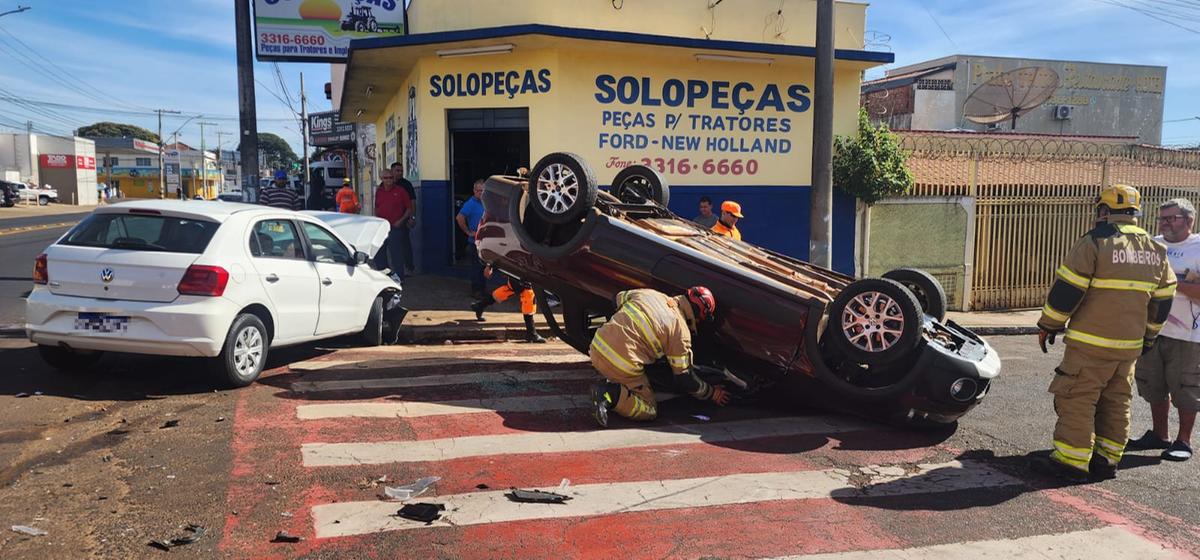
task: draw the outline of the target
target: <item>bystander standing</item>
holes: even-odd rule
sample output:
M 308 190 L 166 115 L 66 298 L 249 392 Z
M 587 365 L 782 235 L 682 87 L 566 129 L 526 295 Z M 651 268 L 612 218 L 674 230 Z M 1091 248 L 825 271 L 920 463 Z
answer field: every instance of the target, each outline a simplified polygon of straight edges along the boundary
M 456 222 L 459 228 L 467 237 L 467 249 L 471 265 L 471 272 L 470 276 L 472 295 L 475 299 L 485 299 L 486 281 L 484 275 L 484 264 L 480 258 L 476 244 L 476 232 L 483 215 L 483 209 L 481 198 L 485 183 L 483 179 L 479 179 L 474 182 L 472 197 L 465 202 L 456 217 Z
M 381 183 L 375 194 L 375 215 L 388 221 L 391 227 L 385 246 L 381 252 L 386 256 L 387 266 L 391 271 L 391 277 L 398 282 L 402 282 L 405 274 L 405 257 L 402 245 L 402 236 L 409 231 L 406 222 L 411 216 L 414 210 L 411 200 L 405 190 L 395 185 L 392 171 L 386 170 L 381 173 Z
M 740 204 L 733 201 L 724 201 L 721 206 L 721 215 L 718 221 L 710 230 L 720 235 L 738 240 L 742 239 L 741 234 L 737 227 L 738 220 L 743 217 Z
M 693 221 L 707 229 L 712 229 L 718 221 L 718 216 L 712 212 L 712 202 L 710 198 L 706 196 L 702 196 L 699 201 L 699 215 Z
M 282 209 L 297 210 L 301 210 L 301 198 L 293 189 L 288 186 L 287 175 L 284 170 L 275 171 L 273 184 L 262 191 L 259 196 L 259 204 Z
M 411 273 L 414 265 L 411 232 L 410 230 L 415 227 L 416 221 L 416 217 L 415 210 L 417 206 L 417 199 L 415 189 L 412 183 L 404 176 L 403 165 L 399 162 L 393 162 L 390 167 L 392 172 L 395 184 L 407 193 L 411 204 L 414 210 L 413 214 L 405 221 L 406 231 L 402 232 L 401 237 L 401 242 L 407 268 Z
M 350 178 L 344 178 L 342 187 L 337 193 L 335 198 L 337 206 L 338 212 L 343 213 L 358 213 L 360 210 L 360 204 L 357 194 L 354 189 Z

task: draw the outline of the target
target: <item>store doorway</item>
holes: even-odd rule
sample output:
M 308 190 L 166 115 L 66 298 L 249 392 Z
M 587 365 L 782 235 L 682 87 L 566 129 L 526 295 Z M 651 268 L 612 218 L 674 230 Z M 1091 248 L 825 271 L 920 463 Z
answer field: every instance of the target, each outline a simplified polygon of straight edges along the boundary
M 473 194 L 473 185 L 476 180 L 499 174 L 515 174 L 518 167 L 530 167 L 528 116 L 528 108 L 511 109 L 486 109 L 450 110 L 448 116 L 450 136 L 450 176 L 453 207 L 451 211 L 451 216 L 457 216 L 459 209 Z M 468 266 L 466 247 L 468 240 L 456 224 L 452 224 L 453 234 L 451 264 Z

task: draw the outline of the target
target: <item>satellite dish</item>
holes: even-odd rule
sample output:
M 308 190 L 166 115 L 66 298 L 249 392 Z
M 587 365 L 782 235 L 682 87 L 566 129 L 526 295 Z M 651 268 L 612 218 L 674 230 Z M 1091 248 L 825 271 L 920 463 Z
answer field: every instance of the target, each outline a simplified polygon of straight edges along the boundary
M 975 89 L 968 97 L 964 105 L 964 118 L 978 124 L 996 124 L 1011 119 L 1012 129 L 1016 129 L 1017 117 L 1024 115 L 1044 103 L 1052 96 L 1059 86 L 1059 76 L 1054 70 L 1044 67 L 1023 67 L 1002 74 L 987 81 Z

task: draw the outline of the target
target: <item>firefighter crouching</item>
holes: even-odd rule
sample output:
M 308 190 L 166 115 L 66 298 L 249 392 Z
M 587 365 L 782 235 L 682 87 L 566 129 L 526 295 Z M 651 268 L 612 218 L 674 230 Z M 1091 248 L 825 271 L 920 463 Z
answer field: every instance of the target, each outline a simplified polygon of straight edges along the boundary
M 636 289 L 617 293 L 615 300 L 619 311 L 596 332 L 589 349 L 592 364 L 607 380 L 592 387 L 591 392 L 593 418 L 603 427 L 607 427 L 609 410 L 632 420 L 650 421 L 657 417 L 657 404 L 646 373 L 647 368 L 659 367 L 658 360 L 665 359 L 678 387 L 697 399 L 710 400 L 720 405 L 728 403 L 729 395 L 723 387 L 707 384 L 693 372 L 691 340 L 700 323 L 712 322 L 716 306 L 715 298 L 707 288 L 698 286 L 688 289 L 684 295 L 672 297 L 651 289 Z
M 1039 465 L 1072 482 L 1114 478 L 1128 438 L 1134 365 L 1139 355 L 1151 346 L 1168 316 L 1177 281 L 1166 257 L 1165 248 L 1153 241 L 1147 232 L 1135 225 L 1141 202 L 1138 190 L 1124 184 L 1104 188 L 1097 199 L 1097 226 L 1076 242 L 1058 270 L 1038 323 L 1040 348 L 1046 353 L 1046 342 L 1054 343 L 1056 335 L 1063 332 L 1066 348 L 1050 387 L 1058 417 L 1048 462 Z

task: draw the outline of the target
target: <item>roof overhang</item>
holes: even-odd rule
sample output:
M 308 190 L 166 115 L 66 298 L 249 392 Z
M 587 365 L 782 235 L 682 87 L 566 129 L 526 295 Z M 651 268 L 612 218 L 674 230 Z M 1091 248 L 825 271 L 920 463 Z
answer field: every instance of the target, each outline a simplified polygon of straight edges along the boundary
M 437 51 L 452 48 L 468 48 L 486 46 L 500 39 L 512 44 L 514 49 L 535 50 L 577 42 L 584 43 L 601 42 L 640 46 L 645 45 L 696 50 L 806 58 L 815 58 L 816 47 L 692 38 L 626 32 L 573 28 L 540 24 L 525 24 L 509 26 L 352 40 L 350 47 L 341 102 L 340 120 L 344 122 L 375 122 L 390 100 L 389 92 L 400 88 L 420 59 L 437 56 Z M 888 52 L 835 49 L 835 59 L 852 63 L 862 69 L 894 62 L 894 53 Z

